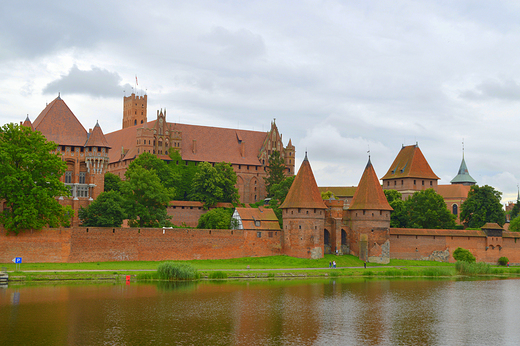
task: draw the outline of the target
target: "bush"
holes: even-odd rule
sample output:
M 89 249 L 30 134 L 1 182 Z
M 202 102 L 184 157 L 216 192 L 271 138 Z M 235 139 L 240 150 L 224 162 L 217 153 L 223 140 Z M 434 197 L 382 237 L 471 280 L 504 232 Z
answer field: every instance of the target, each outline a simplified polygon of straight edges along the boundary
M 475 257 L 472 255 L 470 251 L 459 247 L 453 252 L 453 258 L 457 261 L 461 261 L 469 263 L 475 263 L 476 261 Z
M 159 265 L 157 271 L 158 275 L 161 279 L 174 280 L 190 280 L 197 279 L 201 276 L 197 271 L 192 265 L 188 264 L 181 263 L 181 264 L 173 262 L 164 262 Z
M 227 277 L 228 277 L 226 273 L 221 271 L 213 271 L 215 272 L 210 272 L 208 276 L 211 279 L 227 279 Z
M 500 257 L 498 260 L 498 264 L 502 266 L 506 266 L 509 261 L 507 257 Z

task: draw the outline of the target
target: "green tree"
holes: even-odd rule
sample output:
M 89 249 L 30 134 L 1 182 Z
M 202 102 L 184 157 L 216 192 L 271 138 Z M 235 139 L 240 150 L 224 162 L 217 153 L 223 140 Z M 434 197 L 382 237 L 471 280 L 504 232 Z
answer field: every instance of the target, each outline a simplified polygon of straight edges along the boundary
M 405 212 L 408 214 L 408 223 L 407 227 L 414 228 L 447 229 L 452 229 L 456 227 L 455 216 L 449 212 L 442 196 L 438 194 L 432 189 L 426 189 L 426 190 L 415 192 L 414 194 L 404 201 Z
M 131 226 L 146 227 L 158 227 L 172 225 L 169 221 L 170 217 L 167 214 L 167 205 L 174 195 L 174 191 L 163 186 L 154 169 L 148 170 L 138 165 L 135 165 L 127 170 L 125 174 L 126 179 L 121 186 L 121 190 L 126 202 L 126 210 Z
M 283 225 L 282 210 L 278 208 L 284 201 L 295 178 L 295 176 L 290 176 L 281 181 L 280 183 L 273 185 L 272 190 L 272 197 L 269 202 L 269 205 L 273 210 L 279 221 L 280 226 L 283 230 Z
M 460 218 L 466 228 L 480 228 L 486 223 L 497 223 L 501 226 L 505 223 L 505 213 L 500 202 L 502 193 L 487 185 L 480 187 L 477 185 L 473 185 L 469 191 L 467 199 L 462 203 L 461 208 Z
M 511 220 L 509 226 L 508 231 L 515 232 L 520 232 L 520 217 L 518 216 Z
M 104 178 L 104 192 L 114 191 L 119 192 L 120 192 L 120 186 L 122 181 L 119 176 L 109 172 L 106 172 Z
M 324 200 L 329 200 L 332 196 L 334 199 L 334 194 L 330 191 L 325 191 L 327 192 L 321 192 L 321 198 Z
M 285 178 L 285 171 L 286 167 L 284 161 L 284 160 L 281 156 L 279 151 L 275 150 L 271 154 L 268 161 L 268 165 L 266 168 L 267 175 L 264 179 L 266 188 L 266 192 L 268 197 L 273 197 L 272 187 L 277 184 L 281 183 Z
M 512 220 L 518 216 L 520 211 L 520 201 L 517 200 L 517 201 L 513 207 L 510 212 L 510 220 Z
M 471 263 L 475 263 L 476 261 L 475 257 L 473 256 L 469 250 L 458 247 L 453 253 L 453 258 L 457 261 L 461 261 Z
M 72 208 L 61 206 L 55 197 L 59 196 L 69 196 L 69 191 L 60 178 L 66 169 L 66 163 L 61 159 L 61 155 L 52 152 L 58 147 L 55 143 L 47 141 L 45 137 L 38 131 L 33 131 L 27 127 L 11 123 L 0 127 L 0 199 L 4 200 L 7 207 L 0 215 L 0 221 L 9 232 L 19 233 L 23 229 L 40 229 L 47 225 L 54 227 L 61 225 L 68 226 L 73 213 Z
M 83 226 L 100 227 L 120 227 L 123 221 L 126 217 L 126 213 L 124 209 L 124 199 L 118 191 L 113 190 L 111 191 L 101 193 L 87 208 L 80 208 L 78 214 Z
M 221 202 L 237 203 L 239 199 L 238 191 L 235 186 L 237 181 L 236 174 L 233 170 L 230 164 L 222 162 L 217 164 L 213 167 L 209 162 L 201 162 L 198 167 L 199 168 L 192 181 L 192 188 L 190 198 L 196 201 L 200 201 L 204 203 L 204 208 L 207 209 L 216 205 L 216 203 Z
M 163 185 L 167 188 L 174 188 L 178 183 L 180 177 L 174 169 L 164 161 L 160 159 L 156 156 L 147 152 L 145 152 L 140 155 L 130 164 L 129 169 L 130 169 L 136 166 L 140 166 L 148 170 L 154 170 Z
M 198 223 L 197 228 L 204 229 L 230 229 L 231 222 L 231 218 L 233 214 L 234 210 L 233 208 L 216 208 L 210 210 L 204 214 L 200 216 Z
M 175 188 L 175 200 L 190 200 L 190 196 L 192 187 L 192 182 L 194 177 L 198 171 L 198 167 L 195 162 L 187 162 L 183 160 L 178 150 L 172 150 L 169 155 L 171 159 L 168 165 L 179 178 L 176 183 Z
M 384 190 L 385 195 L 390 205 L 393 209 L 392 213 L 391 211 L 390 227 L 397 228 L 404 228 L 408 227 L 409 220 L 409 216 L 406 209 L 405 205 L 405 201 L 402 200 L 402 194 L 396 190 Z

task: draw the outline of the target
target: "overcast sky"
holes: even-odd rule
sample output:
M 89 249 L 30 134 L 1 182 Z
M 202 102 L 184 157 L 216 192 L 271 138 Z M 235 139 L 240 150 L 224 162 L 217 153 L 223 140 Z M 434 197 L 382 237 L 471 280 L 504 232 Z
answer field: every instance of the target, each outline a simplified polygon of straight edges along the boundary
M 148 119 L 153 120 L 158 109 L 166 108 L 168 121 L 181 123 L 267 131 L 274 117 L 286 145 L 290 137 L 296 148 L 299 167 L 306 149 L 318 184 L 322 186 L 357 185 L 370 153 L 372 162 L 379 177 L 386 173 L 402 145 L 418 144 L 442 184 L 448 184 L 457 173 L 462 159 L 462 143 L 464 139 L 466 162 L 470 173 L 479 185 L 491 185 L 503 193 L 503 202 L 515 200 L 520 176 L 519 138 L 520 116 L 520 3 L 513 1 L 238 1 L 78 1 L 3 1 L 0 7 L 0 124 L 23 121 L 28 114 L 32 121 L 59 93 L 87 130 L 98 121 L 105 134 L 121 128 L 123 94 L 129 95 L 138 78 L 137 93 L 148 95 Z

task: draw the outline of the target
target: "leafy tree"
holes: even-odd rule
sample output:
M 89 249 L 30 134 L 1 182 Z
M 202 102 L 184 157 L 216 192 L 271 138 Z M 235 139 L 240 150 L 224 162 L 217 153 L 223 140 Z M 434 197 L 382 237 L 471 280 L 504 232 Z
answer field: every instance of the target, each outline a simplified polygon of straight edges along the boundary
M 11 123 L 0 127 L 0 199 L 4 200 L 7 207 L 0 215 L 0 221 L 9 232 L 17 233 L 25 229 L 40 229 L 47 225 L 54 227 L 61 225 L 66 226 L 70 225 L 70 220 L 73 214 L 72 208 L 61 206 L 55 197 L 69 195 L 69 191 L 60 178 L 66 169 L 66 163 L 62 160 L 60 155 L 52 152 L 58 147 L 55 143 L 47 141 L 45 137 L 38 131 L 33 131 L 27 127 Z
M 414 194 L 404 201 L 405 212 L 408 214 L 408 223 L 407 227 L 414 228 L 449 229 L 452 229 L 456 227 L 455 216 L 449 212 L 442 196 L 438 194 L 432 189 L 426 189 L 426 190 L 415 192 Z
M 106 192 L 113 191 L 120 192 L 120 185 L 122 181 L 119 176 L 109 172 L 106 172 L 104 178 L 104 191 Z
M 462 203 L 461 208 L 460 218 L 466 228 L 480 228 L 486 223 L 497 223 L 501 226 L 505 223 L 505 213 L 500 202 L 502 193 L 487 185 L 480 187 L 477 185 L 473 185 L 469 191 L 467 199 Z
M 406 209 L 405 205 L 405 201 L 402 200 L 402 194 L 396 190 L 384 190 L 385 195 L 390 205 L 393 209 L 392 213 L 391 211 L 390 227 L 399 228 L 404 228 L 408 227 L 409 220 L 409 216 Z
M 207 209 L 217 204 L 215 203 L 222 202 L 237 203 L 239 199 L 238 191 L 235 186 L 237 181 L 236 173 L 233 170 L 230 164 L 222 162 L 217 164 L 213 167 L 209 162 L 203 162 L 198 165 L 199 170 L 195 175 L 192 182 L 192 188 L 190 198 L 196 201 L 200 201 L 204 203 L 204 208 Z
M 136 166 L 140 166 L 148 170 L 154 170 L 159 178 L 162 184 L 167 188 L 174 188 L 178 183 L 180 176 L 171 168 L 173 167 L 169 165 L 164 161 L 160 159 L 156 156 L 147 152 L 145 152 L 140 155 L 131 163 L 129 167 L 130 169 Z
M 457 261 L 459 261 L 471 263 L 475 263 L 476 261 L 475 257 L 473 256 L 469 250 L 458 247 L 453 253 L 453 258 Z
M 198 171 L 198 167 L 195 162 L 187 162 L 183 160 L 178 150 L 172 150 L 169 155 L 171 159 L 168 165 L 179 178 L 176 183 L 175 188 L 175 200 L 188 200 L 191 193 L 192 184 L 193 178 Z
M 282 210 L 278 208 L 284 201 L 295 178 L 295 176 L 290 176 L 281 181 L 280 183 L 273 185 L 272 190 L 273 195 L 270 201 L 269 200 L 269 205 L 273 210 L 279 221 L 280 226 L 283 230 L 283 225 Z
M 168 226 L 172 223 L 168 222 L 170 218 L 167 214 L 167 205 L 174 195 L 174 191 L 163 186 L 154 169 L 148 170 L 138 165 L 135 165 L 127 170 L 125 174 L 126 180 L 122 183 L 121 188 L 122 194 L 126 201 L 126 209 L 131 226 L 146 227 L 155 227 Z
M 515 232 L 520 232 L 520 218 L 518 215 L 517 217 L 511 220 L 509 226 L 508 231 Z
M 506 266 L 509 262 L 509 259 L 506 257 L 500 257 L 498 260 L 498 265 L 502 266 Z
M 231 222 L 231 218 L 233 214 L 234 210 L 233 208 L 216 208 L 211 210 L 200 216 L 197 228 L 204 229 L 230 229 Z
M 83 226 L 102 227 L 120 227 L 123 221 L 127 217 L 124 208 L 124 199 L 118 191 L 112 190 L 113 191 L 104 192 L 99 195 L 96 200 L 91 203 L 87 208 L 80 208 L 78 213 Z
M 321 198 L 324 200 L 328 200 L 332 197 L 334 197 L 334 195 L 331 191 L 327 191 L 325 192 L 321 192 Z
M 268 165 L 266 168 L 267 175 L 264 179 L 266 188 L 266 192 L 268 197 L 273 197 L 272 187 L 276 184 L 281 183 L 285 178 L 285 171 L 286 167 L 284 161 L 284 160 L 281 156 L 279 151 L 276 150 L 269 156 Z

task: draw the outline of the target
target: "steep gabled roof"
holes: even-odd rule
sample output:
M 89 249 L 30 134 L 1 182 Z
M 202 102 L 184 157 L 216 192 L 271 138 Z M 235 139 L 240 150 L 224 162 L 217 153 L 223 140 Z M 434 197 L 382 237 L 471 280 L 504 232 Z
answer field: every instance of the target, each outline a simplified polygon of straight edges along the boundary
M 351 210 L 394 210 L 390 206 L 383 191 L 382 187 L 371 163 L 370 159 L 369 159 L 349 208 Z
M 228 162 L 233 164 L 252 165 L 261 165 L 258 155 L 266 137 L 266 132 L 232 129 L 174 123 L 168 123 L 171 128 L 182 132 L 181 152 L 182 160 L 201 162 L 205 161 L 212 162 Z M 121 157 L 128 158 L 133 158 L 137 153 L 136 143 L 137 141 L 137 130 L 141 126 L 133 126 L 104 135 L 111 148 L 109 153 L 109 163 L 120 161 Z M 156 119 L 145 124 L 141 127 L 150 128 L 155 128 Z M 244 145 L 244 155 L 242 155 L 241 145 Z M 124 148 L 124 155 L 121 155 L 121 148 Z M 168 159 L 167 154 L 164 158 Z M 194 151 L 194 143 L 196 147 Z
M 380 179 L 384 180 L 388 179 L 405 178 L 433 179 L 437 180 L 441 178 L 436 176 L 419 148 L 417 144 L 415 145 L 407 146 L 403 146 L 399 153 L 386 174 Z
M 85 146 L 98 147 L 109 147 L 108 143 L 100 127 L 98 122 L 97 122 L 92 132 L 88 134 L 88 138 L 86 144 L 85 142 Z
M 304 159 L 289 191 L 284 202 L 280 207 L 281 209 L 288 208 L 314 208 L 325 209 L 327 208 L 322 199 L 311 168 L 310 164 L 306 155 Z
M 464 184 L 473 185 L 477 183 L 470 175 L 465 162 L 464 155 L 462 159 L 462 160 L 457 176 L 452 179 L 451 182 L 453 184 Z
M 52 141 L 59 145 L 82 146 L 86 143 L 87 137 L 87 132 L 76 117 L 62 99 L 58 96 L 57 98 L 47 105 L 47 106 L 36 119 L 33 124 L 34 129 L 41 132 L 45 136 L 47 140 Z

